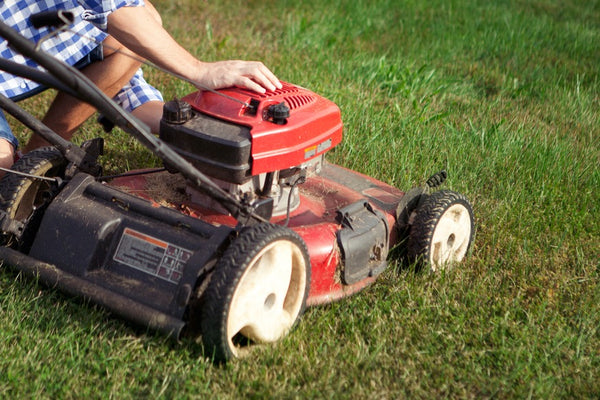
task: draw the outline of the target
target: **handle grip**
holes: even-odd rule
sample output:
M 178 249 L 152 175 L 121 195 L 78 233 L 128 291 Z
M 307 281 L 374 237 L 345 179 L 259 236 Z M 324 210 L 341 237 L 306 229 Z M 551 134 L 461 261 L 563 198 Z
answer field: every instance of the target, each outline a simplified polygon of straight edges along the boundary
M 30 16 L 30 21 L 35 28 L 48 27 L 59 27 L 65 25 L 69 25 L 73 24 L 74 20 L 74 15 L 72 12 L 64 10 L 55 10 L 53 11 L 46 11 L 34 14 Z

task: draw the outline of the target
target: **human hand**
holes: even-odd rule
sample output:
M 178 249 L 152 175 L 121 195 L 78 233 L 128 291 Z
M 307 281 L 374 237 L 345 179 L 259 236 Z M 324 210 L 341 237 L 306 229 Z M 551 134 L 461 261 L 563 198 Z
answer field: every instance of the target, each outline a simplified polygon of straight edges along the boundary
M 207 62 L 202 62 L 198 72 L 198 77 L 193 81 L 197 82 L 199 89 L 208 88 L 213 89 L 217 89 L 235 86 L 249 89 L 262 94 L 268 90 L 272 91 L 277 89 L 281 89 L 282 85 L 276 76 L 261 62 L 254 61 L 228 60 L 229 61 Z

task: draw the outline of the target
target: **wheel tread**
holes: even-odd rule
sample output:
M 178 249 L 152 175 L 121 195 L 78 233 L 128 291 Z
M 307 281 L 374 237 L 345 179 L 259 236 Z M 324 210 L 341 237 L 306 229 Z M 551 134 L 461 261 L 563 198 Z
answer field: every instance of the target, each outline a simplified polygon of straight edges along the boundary
M 11 168 L 11 170 L 34 175 L 39 171 L 41 166 L 46 162 L 55 163 L 59 163 L 65 161 L 61 153 L 54 147 L 44 147 L 34 150 L 28 153 L 17 161 Z M 16 205 L 15 200 L 22 187 L 29 183 L 29 178 L 19 175 L 10 173 L 6 173 L 0 181 L 0 208 L 10 214 L 12 207 Z
M 454 191 L 448 190 L 440 190 L 429 195 L 425 202 L 418 209 L 411 229 L 407 246 L 407 250 L 409 261 L 416 263 L 419 268 L 429 263 L 429 253 L 431 249 L 433 235 L 436 227 L 441 217 L 448 208 L 455 204 L 462 204 L 468 209 L 471 215 L 471 236 L 469 239 L 469 248 L 474 234 L 474 228 L 472 216 L 473 214 L 472 207 L 467 198 L 463 195 Z
M 301 309 L 298 318 L 304 310 L 310 286 L 310 263 L 308 257 L 308 251 L 304 242 L 294 231 L 277 225 L 269 224 L 261 224 L 245 228 L 228 248 L 218 262 L 208 287 L 203 295 L 205 301 L 201 301 L 200 320 L 200 326 L 205 352 L 217 362 L 223 362 L 235 357 L 228 345 L 226 322 L 228 317 L 228 309 L 233 297 L 237 283 L 245 272 L 245 269 L 238 266 L 247 266 L 261 249 L 273 240 L 287 237 L 300 246 L 306 259 L 307 271 L 307 282 Z

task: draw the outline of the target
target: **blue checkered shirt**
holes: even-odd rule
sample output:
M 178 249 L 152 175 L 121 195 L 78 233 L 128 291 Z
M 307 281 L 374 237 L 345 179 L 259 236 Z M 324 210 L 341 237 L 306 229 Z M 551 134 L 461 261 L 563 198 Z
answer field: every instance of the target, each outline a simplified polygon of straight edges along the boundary
M 144 4 L 144 0 L 2 0 L 0 4 L 0 17 L 4 22 L 18 31 L 24 36 L 36 43 L 50 31 L 49 27 L 37 29 L 32 26 L 29 20 L 29 15 L 40 12 L 61 9 L 73 12 L 75 19 L 74 25 L 67 31 L 63 32 L 43 42 L 42 49 L 68 64 L 73 65 L 90 53 L 102 41 L 107 37 L 106 28 L 108 15 L 116 9 L 127 6 L 140 6 Z M 162 100 L 160 93 L 146 82 L 140 69 L 132 79 L 128 85 L 121 90 L 114 99 L 128 112 L 151 100 Z M 13 97 L 27 93 L 39 87 L 37 83 L 0 71 L 0 90 L 6 97 Z M 0 38 L 0 56 L 6 59 L 44 70 L 33 61 L 12 50 L 4 39 Z

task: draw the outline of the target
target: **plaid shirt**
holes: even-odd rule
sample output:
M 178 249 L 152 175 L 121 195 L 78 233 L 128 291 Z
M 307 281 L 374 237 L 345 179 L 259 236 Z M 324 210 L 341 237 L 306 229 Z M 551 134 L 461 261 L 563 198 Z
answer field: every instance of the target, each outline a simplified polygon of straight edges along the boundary
M 61 9 L 72 11 L 75 17 L 74 25 L 70 29 L 44 41 L 42 49 L 68 64 L 73 65 L 90 53 L 102 41 L 107 37 L 106 28 L 108 15 L 116 9 L 126 6 L 140 6 L 144 4 L 143 0 L 2 0 L 0 4 L 0 17 L 4 22 L 18 31 L 24 36 L 36 43 L 51 30 L 45 27 L 38 29 L 34 28 L 29 21 L 29 15 L 40 12 Z M 130 111 L 150 100 L 162 100 L 160 93 L 146 82 L 140 69 L 127 86 L 114 98 L 122 107 Z M 38 83 L 34 82 L 0 71 L 0 90 L 6 97 L 13 97 L 27 93 L 39 87 Z M 44 70 L 33 61 L 12 50 L 4 39 L 0 37 L 0 57 Z

